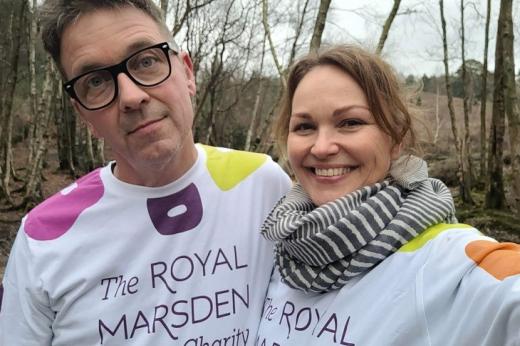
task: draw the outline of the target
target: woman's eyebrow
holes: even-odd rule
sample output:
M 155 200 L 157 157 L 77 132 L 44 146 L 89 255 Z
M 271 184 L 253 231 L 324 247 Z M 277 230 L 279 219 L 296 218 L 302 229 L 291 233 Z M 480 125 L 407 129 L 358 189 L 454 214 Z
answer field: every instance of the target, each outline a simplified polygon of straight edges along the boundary
M 369 111 L 369 109 L 367 106 L 361 105 L 348 105 L 350 106 L 341 107 L 333 111 L 333 117 L 335 117 L 343 114 L 353 109 L 359 108 L 363 110 Z

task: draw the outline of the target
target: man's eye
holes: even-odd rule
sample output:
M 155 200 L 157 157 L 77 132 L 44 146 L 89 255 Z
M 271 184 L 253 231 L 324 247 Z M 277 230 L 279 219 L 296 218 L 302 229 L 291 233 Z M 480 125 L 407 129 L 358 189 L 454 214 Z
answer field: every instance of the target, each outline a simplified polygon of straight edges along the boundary
M 146 56 L 148 57 L 144 57 L 139 60 L 136 67 L 138 69 L 143 69 L 141 68 L 147 69 L 153 66 L 157 61 L 157 60 L 155 57 L 151 56 Z
M 94 89 L 102 87 L 105 81 L 105 79 L 100 76 L 92 76 L 92 77 L 88 79 L 86 84 L 88 88 L 90 88 Z

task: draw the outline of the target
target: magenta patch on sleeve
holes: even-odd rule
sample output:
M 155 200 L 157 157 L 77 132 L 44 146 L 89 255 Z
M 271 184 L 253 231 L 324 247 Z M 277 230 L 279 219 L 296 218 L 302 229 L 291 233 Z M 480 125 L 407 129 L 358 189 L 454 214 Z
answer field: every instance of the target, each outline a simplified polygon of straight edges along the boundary
M 100 175 L 100 169 L 97 169 L 68 186 L 39 205 L 28 214 L 24 227 L 26 234 L 30 237 L 36 240 L 51 240 L 59 238 L 69 230 L 82 212 L 96 203 L 104 195 L 104 187 Z

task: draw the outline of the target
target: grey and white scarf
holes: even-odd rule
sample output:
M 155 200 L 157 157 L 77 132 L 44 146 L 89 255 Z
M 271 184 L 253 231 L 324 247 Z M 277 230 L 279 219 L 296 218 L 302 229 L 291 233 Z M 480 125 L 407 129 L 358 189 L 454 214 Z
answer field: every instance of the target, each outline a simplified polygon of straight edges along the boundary
M 317 207 L 313 203 L 300 185 L 296 184 L 288 194 L 280 200 L 263 224 L 261 232 L 265 238 L 276 241 L 275 252 L 275 261 L 284 282 L 291 287 L 305 291 L 323 292 L 341 288 L 346 284 L 348 280 L 371 269 L 430 226 L 443 222 L 452 223 L 456 222 L 454 206 L 450 191 L 440 180 L 428 178 L 426 162 L 416 157 L 411 156 L 398 159 L 392 166 L 389 179 L 371 186 L 364 187 L 336 200 Z

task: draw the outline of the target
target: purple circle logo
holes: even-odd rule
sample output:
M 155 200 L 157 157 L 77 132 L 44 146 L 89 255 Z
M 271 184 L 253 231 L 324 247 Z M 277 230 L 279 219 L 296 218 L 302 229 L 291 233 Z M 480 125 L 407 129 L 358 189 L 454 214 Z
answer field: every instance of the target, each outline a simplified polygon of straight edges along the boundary
M 152 222 L 156 230 L 163 235 L 171 235 L 188 231 L 194 229 L 200 222 L 202 218 L 203 212 L 202 204 L 199 192 L 196 186 L 192 183 L 182 190 L 171 195 L 163 197 L 147 199 L 147 209 Z

